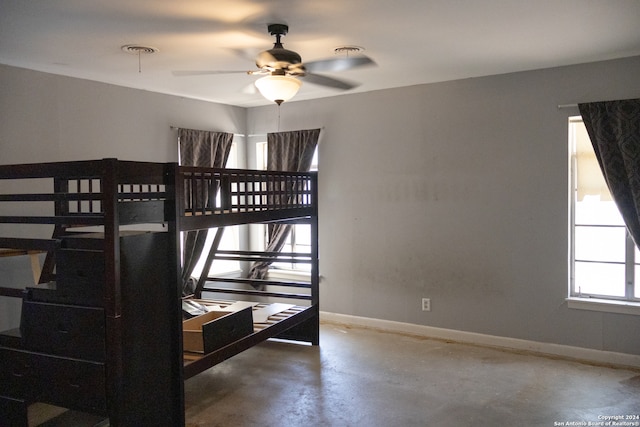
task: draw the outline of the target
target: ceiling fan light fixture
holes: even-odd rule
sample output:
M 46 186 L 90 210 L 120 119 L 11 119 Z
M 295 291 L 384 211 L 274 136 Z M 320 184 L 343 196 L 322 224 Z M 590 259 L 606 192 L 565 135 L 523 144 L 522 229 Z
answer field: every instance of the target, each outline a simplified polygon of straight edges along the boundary
M 269 75 L 256 80 L 255 85 L 263 97 L 279 105 L 283 102 L 287 101 L 295 96 L 302 85 L 301 81 L 291 76 L 275 75 Z

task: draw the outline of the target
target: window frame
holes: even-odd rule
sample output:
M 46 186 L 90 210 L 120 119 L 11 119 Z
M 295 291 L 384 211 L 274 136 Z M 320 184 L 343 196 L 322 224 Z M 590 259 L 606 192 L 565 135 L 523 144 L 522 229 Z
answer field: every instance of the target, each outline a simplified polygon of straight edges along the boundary
M 208 272 L 208 276 L 223 277 L 238 277 L 242 272 L 240 261 L 234 260 L 218 260 L 218 262 L 213 262 Z M 202 253 L 192 272 L 192 277 L 200 277 L 218 227 L 208 228 L 208 233 Z M 231 250 L 239 250 L 240 246 L 240 234 L 238 225 L 224 227 L 224 234 L 219 249 L 224 249 L 224 246 L 231 243 Z M 228 158 L 224 168 L 237 168 L 239 163 L 239 146 L 235 139 L 235 135 L 232 141 Z M 181 255 L 182 253 L 183 231 L 181 234 L 180 238 L 181 244 Z M 178 143 L 178 157 L 180 162 L 180 148 Z M 219 191 L 216 197 L 220 197 Z
M 568 121 L 569 186 L 569 253 L 568 306 L 572 308 L 640 315 L 640 297 L 636 297 L 636 287 L 640 286 L 638 282 L 640 277 L 636 277 L 636 271 L 640 271 L 640 266 L 635 245 L 628 231 L 624 225 L 606 224 L 576 224 L 576 210 L 578 186 L 577 177 L 577 162 L 575 126 L 578 122 L 583 124 L 581 116 L 571 116 Z M 624 269 L 625 271 L 624 296 L 604 295 L 589 292 L 583 293 L 576 283 L 576 262 L 590 262 L 608 264 L 620 264 L 620 261 L 585 260 L 576 259 L 576 230 L 580 227 L 624 227 L 625 231 Z
M 287 263 L 274 261 L 269 267 L 269 274 L 275 272 L 282 273 L 286 275 L 300 275 L 306 277 L 310 277 L 311 272 L 309 264 L 303 263 Z M 311 245 L 296 244 L 296 233 L 300 233 L 301 227 L 305 226 L 309 227 L 309 236 L 311 232 L 309 224 L 294 224 L 285 246 L 290 249 L 282 252 L 307 253 L 307 251 L 302 251 L 296 250 L 296 246 L 303 246 L 309 248 L 308 253 L 311 254 Z M 266 141 L 256 142 L 256 168 L 262 170 L 266 170 L 268 156 L 267 149 L 268 145 Z M 266 224 L 261 225 L 259 244 L 265 249 L 268 239 L 268 228 Z M 310 169 L 310 171 L 318 171 L 318 146 L 316 146 Z

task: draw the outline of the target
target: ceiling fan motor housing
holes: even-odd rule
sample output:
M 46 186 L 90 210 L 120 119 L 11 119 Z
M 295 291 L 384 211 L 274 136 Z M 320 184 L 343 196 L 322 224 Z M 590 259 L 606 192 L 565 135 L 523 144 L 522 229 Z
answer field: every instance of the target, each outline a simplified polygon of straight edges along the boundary
M 274 48 L 261 52 L 256 59 L 256 65 L 260 68 L 264 68 L 264 67 L 277 69 L 280 68 L 286 68 L 294 64 L 301 64 L 302 62 L 301 56 L 297 53 L 293 51 L 282 48 Z
M 273 48 L 262 52 L 256 58 L 256 64 L 258 68 L 266 68 L 272 70 L 277 70 L 281 69 L 286 70 L 291 69 L 291 71 L 303 72 L 302 65 L 302 58 L 298 53 L 284 48 L 281 42 L 280 37 L 287 34 L 288 30 L 288 26 L 284 24 L 269 24 L 268 29 L 269 33 L 276 36 L 276 41 Z
M 284 24 L 269 24 L 268 27 L 268 32 L 272 35 L 278 36 L 285 35 L 288 33 L 288 25 Z

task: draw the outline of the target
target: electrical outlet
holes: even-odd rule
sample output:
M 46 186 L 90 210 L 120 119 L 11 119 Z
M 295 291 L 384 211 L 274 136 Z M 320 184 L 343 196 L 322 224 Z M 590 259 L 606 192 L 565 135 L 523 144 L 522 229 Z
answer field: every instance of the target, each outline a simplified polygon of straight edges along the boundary
M 430 299 L 428 298 L 422 298 L 422 311 L 431 311 L 431 306 Z

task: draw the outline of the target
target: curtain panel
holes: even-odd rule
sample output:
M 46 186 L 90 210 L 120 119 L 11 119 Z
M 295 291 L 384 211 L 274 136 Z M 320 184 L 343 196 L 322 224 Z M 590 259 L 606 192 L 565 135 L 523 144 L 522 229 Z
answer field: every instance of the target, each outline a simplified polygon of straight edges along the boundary
M 608 187 L 617 206 L 636 245 L 640 249 L 640 99 L 610 101 L 579 104 L 578 106 L 591 141 L 600 167 Z
M 304 172 L 309 171 L 318 141 L 321 129 L 313 129 L 274 133 L 268 133 L 267 138 L 267 170 L 282 171 Z M 278 224 L 268 224 L 268 243 L 265 252 L 280 252 L 284 245 L 292 229 L 292 225 Z M 271 262 L 260 262 L 253 263 L 249 273 L 249 279 L 265 279 Z
M 180 159 L 180 164 L 185 166 L 224 168 L 229 156 L 233 137 L 232 133 L 205 131 L 189 129 L 178 129 L 178 136 Z M 192 294 L 195 289 L 196 281 L 192 279 L 193 271 L 202 254 L 208 232 L 208 229 L 187 231 L 184 236 L 183 249 L 182 287 L 184 295 Z M 190 199 L 191 193 L 190 189 L 185 189 L 185 197 Z

